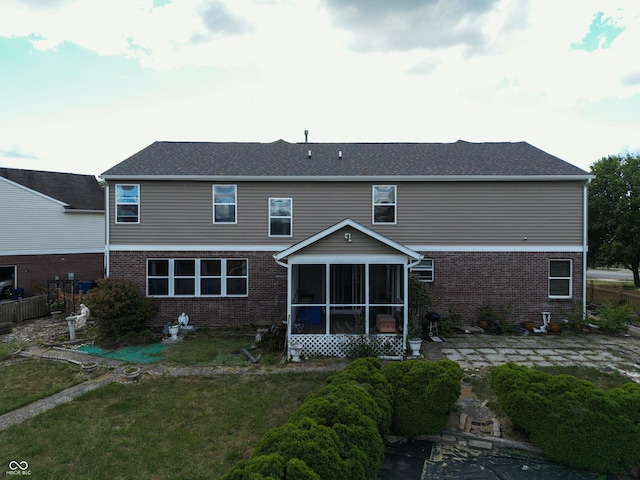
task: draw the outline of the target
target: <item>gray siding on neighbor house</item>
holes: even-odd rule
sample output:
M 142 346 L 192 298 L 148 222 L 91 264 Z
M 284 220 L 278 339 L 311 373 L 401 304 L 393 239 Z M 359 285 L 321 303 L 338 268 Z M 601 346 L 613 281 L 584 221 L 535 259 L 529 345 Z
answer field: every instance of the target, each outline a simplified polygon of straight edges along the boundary
M 109 186 L 110 245 L 254 245 L 278 247 L 297 243 L 344 219 L 349 218 L 395 241 L 409 246 L 440 245 L 512 246 L 533 245 L 581 245 L 583 240 L 583 181 L 567 181 L 545 182 L 540 181 L 390 182 L 219 182 L 238 184 L 237 224 L 212 224 L 212 182 L 166 181 L 140 181 L 140 224 L 114 224 L 114 182 Z M 397 225 L 372 225 L 372 188 L 374 184 L 397 184 Z M 293 237 L 268 237 L 268 201 L 270 197 L 293 198 Z

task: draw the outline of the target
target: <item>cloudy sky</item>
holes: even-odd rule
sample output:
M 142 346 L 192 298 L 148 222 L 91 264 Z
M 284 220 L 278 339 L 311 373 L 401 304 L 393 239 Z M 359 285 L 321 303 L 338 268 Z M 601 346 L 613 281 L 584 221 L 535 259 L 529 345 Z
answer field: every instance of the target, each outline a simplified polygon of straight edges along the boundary
M 195 141 L 304 141 L 304 130 L 309 130 L 310 142 L 382 142 L 525 141 L 585 169 L 604 155 L 640 152 L 640 1 L 634 0 L 17 0 L 1 0 L 0 5 L 0 166 L 97 175 L 156 140 Z

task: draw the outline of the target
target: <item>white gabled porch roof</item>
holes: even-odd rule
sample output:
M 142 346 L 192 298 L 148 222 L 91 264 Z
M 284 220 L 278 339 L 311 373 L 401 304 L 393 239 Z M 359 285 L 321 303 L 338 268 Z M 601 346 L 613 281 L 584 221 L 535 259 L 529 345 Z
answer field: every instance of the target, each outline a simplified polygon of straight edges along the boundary
M 422 255 L 407 247 L 384 236 L 360 224 L 349 218 L 347 218 L 308 238 L 274 255 L 275 262 L 282 263 L 288 257 L 313 244 L 325 238 L 343 228 L 348 227 L 358 231 L 365 235 L 370 237 L 391 248 L 396 250 L 416 262 L 422 259 Z

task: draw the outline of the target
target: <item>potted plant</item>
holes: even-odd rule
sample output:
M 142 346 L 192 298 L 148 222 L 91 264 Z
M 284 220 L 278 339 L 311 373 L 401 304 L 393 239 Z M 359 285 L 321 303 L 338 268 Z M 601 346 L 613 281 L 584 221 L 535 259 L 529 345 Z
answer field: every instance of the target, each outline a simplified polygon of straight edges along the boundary
M 513 325 L 510 323 L 509 318 L 514 308 L 515 300 L 511 300 L 511 301 L 501 304 L 494 308 L 491 304 L 486 304 L 481 307 L 478 312 L 478 326 L 485 330 L 489 329 L 491 332 L 499 334 L 511 332 L 513 331 Z
M 409 313 L 408 311 L 409 320 L 407 340 L 413 356 L 419 356 L 422 340 L 422 327 L 420 321 L 424 309 L 432 305 L 433 300 L 427 283 L 421 281 L 417 275 L 409 274 L 409 284 L 408 301 Z
M 65 304 L 64 300 L 56 300 L 52 302 L 51 303 L 49 307 L 50 309 L 50 314 L 53 319 L 57 319 L 60 318 L 65 308 Z
M 489 304 L 485 304 L 479 308 L 478 313 L 478 327 L 482 328 L 483 330 L 487 330 L 492 324 L 494 320 L 495 315 L 493 311 L 493 307 Z

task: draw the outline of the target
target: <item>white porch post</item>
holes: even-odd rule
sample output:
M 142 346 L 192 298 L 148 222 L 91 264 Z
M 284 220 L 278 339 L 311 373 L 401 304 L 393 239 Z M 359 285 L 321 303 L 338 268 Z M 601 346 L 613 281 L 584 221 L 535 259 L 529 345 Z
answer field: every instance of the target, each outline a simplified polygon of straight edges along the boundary
M 286 263 L 287 273 L 287 328 L 287 356 L 289 356 L 288 348 L 290 344 L 291 336 L 292 321 L 291 317 L 292 313 L 292 280 L 291 263 Z
M 410 269 L 413 264 L 407 261 L 404 266 L 404 275 L 403 282 L 404 284 L 403 289 L 404 293 L 403 298 L 403 346 L 406 346 L 407 339 L 408 321 L 408 308 L 409 286 L 409 281 L 408 283 L 409 273 Z

